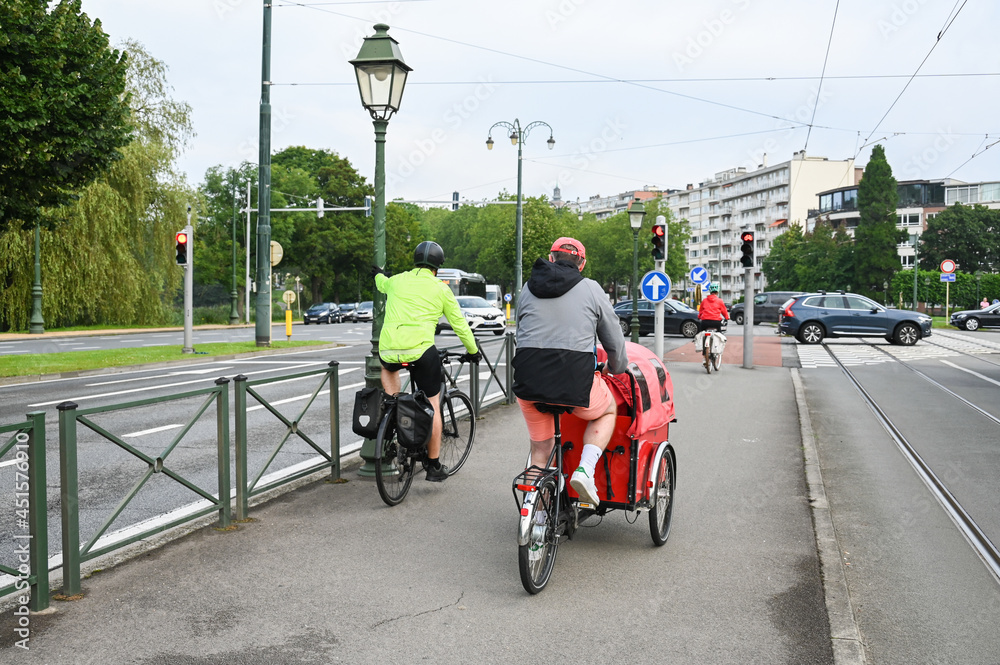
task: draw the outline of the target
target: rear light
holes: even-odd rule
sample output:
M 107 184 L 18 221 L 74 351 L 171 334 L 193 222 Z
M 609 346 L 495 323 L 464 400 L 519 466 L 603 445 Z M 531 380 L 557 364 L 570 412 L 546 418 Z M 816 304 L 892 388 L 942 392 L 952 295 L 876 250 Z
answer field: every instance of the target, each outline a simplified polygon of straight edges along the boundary
M 526 492 L 532 492 L 537 490 L 537 487 L 533 485 L 521 484 L 517 484 L 516 487 L 518 490 Z
M 782 316 L 786 318 L 794 318 L 794 315 L 791 308 L 792 304 L 790 303 L 785 309 L 782 313 Z

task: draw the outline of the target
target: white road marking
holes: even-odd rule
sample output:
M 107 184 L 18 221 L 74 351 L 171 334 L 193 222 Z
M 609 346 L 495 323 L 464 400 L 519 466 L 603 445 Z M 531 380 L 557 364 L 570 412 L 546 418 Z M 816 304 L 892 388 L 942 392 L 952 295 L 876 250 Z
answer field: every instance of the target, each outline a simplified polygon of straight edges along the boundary
M 122 435 L 122 438 L 137 437 L 168 430 L 180 428 L 184 426 L 183 424 L 173 424 L 159 427 L 141 431 Z
M 984 380 L 995 385 L 1000 386 L 1000 382 L 993 379 L 984 375 L 974 371 L 957 365 L 951 362 L 945 360 L 941 360 L 941 362 L 954 368 L 966 372 Z

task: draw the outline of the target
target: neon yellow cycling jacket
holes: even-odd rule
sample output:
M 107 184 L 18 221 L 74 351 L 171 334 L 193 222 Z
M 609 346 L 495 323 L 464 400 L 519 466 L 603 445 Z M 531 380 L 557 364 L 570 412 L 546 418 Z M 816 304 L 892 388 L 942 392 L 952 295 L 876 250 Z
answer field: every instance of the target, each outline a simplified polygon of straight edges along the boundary
M 379 339 L 379 357 L 389 363 L 411 362 L 419 358 L 434 342 L 435 329 L 441 314 L 445 316 L 469 353 L 475 353 L 478 349 L 475 338 L 450 288 L 427 268 L 419 267 L 390 277 L 380 274 L 375 277 L 377 289 L 387 295 L 385 316 Z

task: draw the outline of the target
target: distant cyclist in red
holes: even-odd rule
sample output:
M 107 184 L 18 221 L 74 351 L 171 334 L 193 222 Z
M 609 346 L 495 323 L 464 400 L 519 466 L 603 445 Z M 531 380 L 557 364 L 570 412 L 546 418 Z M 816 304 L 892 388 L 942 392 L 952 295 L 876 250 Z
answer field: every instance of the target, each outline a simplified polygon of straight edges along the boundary
M 712 330 L 721 330 L 723 320 L 728 320 L 729 316 L 728 312 L 723 302 L 718 296 L 718 286 L 711 286 L 709 295 L 703 300 L 699 309 L 699 318 L 700 322 L 699 331 Z M 702 338 L 699 334 L 698 339 L 699 343 L 703 344 Z M 703 361 L 706 365 L 709 362 L 707 358 Z

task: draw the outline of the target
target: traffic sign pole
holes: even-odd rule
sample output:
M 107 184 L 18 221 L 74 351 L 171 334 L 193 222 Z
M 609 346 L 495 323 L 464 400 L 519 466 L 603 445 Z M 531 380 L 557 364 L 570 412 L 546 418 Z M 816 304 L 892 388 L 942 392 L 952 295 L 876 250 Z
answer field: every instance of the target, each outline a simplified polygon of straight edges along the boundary
M 743 368 L 748 369 L 753 369 L 753 344 L 754 308 L 753 267 L 746 267 L 744 277 L 745 284 L 744 293 L 744 317 L 743 336 L 744 340 L 743 349 Z
M 654 352 L 659 359 L 663 360 L 664 348 L 664 307 L 662 302 L 655 303 L 654 314 Z M 664 272 L 664 260 L 654 260 L 654 270 L 660 272 Z M 659 216 L 656 222 L 660 222 Z M 663 250 L 666 251 L 666 246 Z M 667 295 L 669 298 L 669 291 Z

